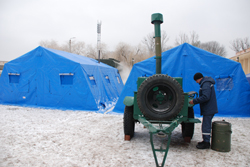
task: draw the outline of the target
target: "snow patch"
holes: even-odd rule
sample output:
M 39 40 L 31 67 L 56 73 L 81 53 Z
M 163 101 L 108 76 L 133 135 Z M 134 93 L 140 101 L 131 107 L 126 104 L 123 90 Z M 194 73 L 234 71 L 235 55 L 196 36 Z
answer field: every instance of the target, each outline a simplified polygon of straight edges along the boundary
M 15 166 L 30 166 L 34 167 L 49 166 L 64 167 L 81 166 L 85 167 L 90 166 L 113 167 L 121 166 L 138 167 L 156 166 L 151 148 L 148 130 L 141 125 L 137 123 L 135 127 L 135 137 L 130 141 L 124 141 L 123 126 L 123 114 L 104 114 L 94 112 L 44 109 L 2 105 L 0 105 L 0 166 L 4 167 Z M 206 150 L 199 150 L 195 147 L 197 143 L 202 140 L 201 135 L 201 124 L 195 124 L 195 132 L 191 143 L 185 143 L 182 138 L 180 125 L 173 131 L 168 155 L 165 166 L 175 167 L 184 166 L 206 167 L 215 166 L 250 166 L 250 135 L 248 132 L 250 128 L 250 118 L 229 118 L 215 117 L 213 121 L 222 120 L 224 119 L 232 124 L 231 151 L 226 153 L 222 152 L 218 152 L 210 149 Z M 159 158 L 162 158 L 163 154 L 158 154 Z M 164 144 L 166 144 L 166 139 L 164 139 Z M 112 111 L 107 112 L 112 113 Z

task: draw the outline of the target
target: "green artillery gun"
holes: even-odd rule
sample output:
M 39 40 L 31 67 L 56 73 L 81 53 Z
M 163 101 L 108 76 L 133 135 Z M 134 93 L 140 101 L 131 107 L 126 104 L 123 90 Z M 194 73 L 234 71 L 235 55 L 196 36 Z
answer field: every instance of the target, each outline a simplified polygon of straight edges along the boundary
M 134 97 L 126 96 L 123 102 L 125 104 L 124 117 L 124 126 L 125 140 L 130 140 L 134 135 L 135 123 L 138 122 L 142 123 L 149 130 L 150 136 L 150 140 L 156 165 L 159 166 L 158 160 L 157 159 L 156 152 L 161 152 L 165 153 L 162 161 L 161 166 L 165 166 L 164 165 L 167 155 L 171 139 L 171 135 L 174 129 L 181 123 L 182 129 L 182 135 L 185 141 L 189 143 L 193 136 L 194 130 L 194 123 L 200 123 L 200 119 L 195 119 L 194 116 L 193 105 L 189 104 L 189 101 L 193 99 L 197 94 L 195 91 L 185 93 L 182 88 L 182 84 L 183 80 L 181 77 L 174 77 L 174 78 L 164 74 L 161 74 L 161 37 L 160 24 L 163 23 L 163 17 L 161 13 L 156 13 L 151 15 L 151 23 L 154 24 L 155 33 L 156 67 L 156 74 L 149 77 L 139 77 L 137 81 L 137 92 L 134 92 Z M 157 150 L 154 146 L 153 135 L 162 136 L 168 136 L 168 140 L 167 144 L 166 149 L 161 148 Z

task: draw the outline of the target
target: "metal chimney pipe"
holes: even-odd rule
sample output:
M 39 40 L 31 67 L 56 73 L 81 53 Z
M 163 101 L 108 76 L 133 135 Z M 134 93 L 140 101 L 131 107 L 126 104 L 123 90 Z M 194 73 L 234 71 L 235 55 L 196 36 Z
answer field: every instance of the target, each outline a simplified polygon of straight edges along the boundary
M 159 13 L 154 13 L 156 14 L 152 14 L 151 19 L 151 23 L 154 24 L 155 36 L 155 51 L 156 55 L 155 60 L 156 58 L 156 74 L 161 74 L 161 33 L 160 24 L 164 23 L 163 22 L 163 15 Z

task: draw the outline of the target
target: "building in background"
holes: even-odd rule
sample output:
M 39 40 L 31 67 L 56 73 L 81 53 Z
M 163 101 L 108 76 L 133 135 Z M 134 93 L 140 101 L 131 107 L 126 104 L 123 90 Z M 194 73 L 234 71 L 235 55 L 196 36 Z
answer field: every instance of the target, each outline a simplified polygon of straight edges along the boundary
M 230 58 L 230 59 L 238 62 L 241 63 L 243 70 L 246 73 L 244 74 L 249 74 L 250 72 L 250 48 L 247 49 L 242 51 L 241 51 L 237 53 L 236 52 L 236 56 Z

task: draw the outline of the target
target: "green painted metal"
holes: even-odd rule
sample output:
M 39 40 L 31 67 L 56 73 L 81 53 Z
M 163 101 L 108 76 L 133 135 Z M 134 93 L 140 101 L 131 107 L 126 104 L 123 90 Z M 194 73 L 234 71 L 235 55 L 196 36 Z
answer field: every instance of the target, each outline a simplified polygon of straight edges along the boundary
M 143 81 L 147 79 L 147 77 L 138 77 L 137 84 L 137 90 L 138 90 Z
M 214 121 L 212 124 L 212 140 L 211 149 L 222 152 L 229 152 L 231 149 L 231 134 L 232 132 L 231 127 L 231 123 L 224 121 Z
M 148 128 L 150 133 L 157 133 L 162 132 L 168 134 L 172 133 L 173 129 L 174 130 L 182 121 L 183 123 L 184 117 L 178 117 L 171 121 L 154 121 L 156 120 L 152 121 L 148 120 L 143 116 L 142 115 L 138 116 L 139 123 L 140 121 L 144 126 Z M 168 127 L 167 125 L 164 129 L 161 125 L 163 124 L 168 124 Z M 160 126 L 158 126 L 162 128 L 157 128 L 157 127 L 153 125 L 155 124 L 160 125 Z
M 163 15 L 160 13 L 155 13 L 151 15 L 151 23 L 154 24 L 155 28 L 155 37 L 161 37 L 160 23 L 161 25 L 163 22 Z
M 176 79 L 178 83 L 182 86 L 183 86 L 183 78 L 181 77 L 174 77 L 175 81 Z
M 154 157 L 155 161 L 157 167 L 163 167 L 165 163 L 169 149 L 169 148 L 171 141 L 171 134 L 168 134 L 168 140 L 166 148 L 167 149 L 163 149 L 162 147 L 159 149 L 155 149 L 153 139 L 153 135 L 155 134 L 151 133 L 150 134 L 150 141 L 153 152 Z M 157 158 L 156 152 L 160 152 L 165 154 L 164 155 L 161 165 L 160 166 Z
M 184 120 L 185 122 L 188 118 L 188 94 L 186 93 L 184 93 L 184 104 L 182 109 L 178 115 L 179 116 L 185 117 L 184 118 L 183 122 Z
M 133 106 L 134 104 L 134 97 L 128 96 L 127 95 L 124 99 L 123 103 L 125 104 L 123 105 L 129 106 Z
M 145 118 L 146 117 L 141 116 L 140 115 L 138 119 L 140 123 L 141 123 L 149 130 L 150 134 L 150 141 L 154 157 L 155 161 L 157 167 L 163 167 L 165 163 L 171 140 L 171 135 L 173 130 L 182 122 L 184 118 L 182 117 L 177 117 L 175 120 L 171 121 L 150 121 Z M 168 140 L 165 150 L 162 146 L 158 149 L 155 148 L 153 140 L 153 135 L 157 134 L 161 134 L 160 133 L 164 135 L 164 134 L 168 136 Z M 161 165 L 160 166 L 157 157 L 156 152 L 160 152 L 165 154 L 164 155 Z M 168 124 L 170 125 L 164 128 L 163 128 L 162 124 Z M 160 126 L 158 127 L 154 126 L 154 124 L 158 124 Z M 162 143 L 163 145 L 163 140 Z
M 161 74 L 161 37 L 155 37 L 155 43 L 156 57 L 156 74 Z
M 188 109 L 189 105 L 190 97 L 189 93 L 184 93 L 184 105 L 181 111 L 177 116 L 177 117 L 167 121 L 162 121 L 150 120 L 143 115 L 138 106 L 137 101 L 137 92 L 134 92 L 134 100 L 133 105 L 134 103 L 134 109 L 133 118 L 141 123 L 149 130 L 150 136 L 150 141 L 155 161 L 156 165 L 157 166 L 164 166 L 167 156 L 171 139 L 171 135 L 174 130 L 177 126 L 183 122 L 186 123 L 201 123 L 200 119 L 188 118 Z M 168 140 L 167 144 L 166 149 L 155 149 L 154 143 L 153 140 L 153 135 L 157 134 L 158 133 L 163 133 L 167 135 L 168 135 Z M 158 158 L 157 160 L 156 152 L 160 152 L 164 153 L 164 156 L 161 165 L 159 165 Z M 148 78 L 146 77 L 139 77 L 137 81 L 137 89 L 139 88 L 143 81 L 144 81 Z M 180 77 L 176 77 L 173 79 L 176 79 L 181 86 L 184 80 Z M 162 126 L 162 124 L 167 125 L 164 129 Z M 162 128 L 159 128 L 154 125 L 160 125 L 158 126 Z
M 169 126 L 164 128 L 163 130 L 167 133 L 172 133 L 173 129 L 174 130 L 182 121 L 183 123 L 184 117 L 178 117 L 172 121 L 169 125 Z
M 138 106 L 137 101 L 137 93 L 135 90 L 134 95 L 134 97 L 128 97 L 130 96 L 125 97 L 124 101 L 122 102 L 127 106 L 133 106 L 133 117 L 135 121 L 139 121 L 141 123 L 149 130 L 150 136 L 150 141 L 153 153 L 157 167 L 160 166 L 164 166 L 169 148 L 169 147 L 171 140 L 171 135 L 173 131 L 177 126 L 183 122 L 186 123 L 198 123 L 202 122 L 198 119 L 190 118 L 188 118 L 188 107 L 192 107 L 194 105 L 190 105 L 189 102 L 191 100 L 195 97 L 192 93 L 184 93 L 184 105 L 182 109 L 178 115 L 176 117 L 169 120 L 164 121 L 150 120 L 143 115 Z M 155 44 L 156 58 L 155 56 L 156 62 L 156 74 L 161 74 L 161 35 L 160 24 L 163 23 L 163 18 L 162 14 L 158 13 L 152 14 L 150 23 L 154 24 L 155 34 Z M 165 150 L 161 146 L 160 149 L 156 149 L 154 145 L 153 139 L 153 135 L 157 135 L 159 136 L 163 134 L 164 136 L 168 135 L 168 140 L 167 145 Z M 156 154 L 156 152 L 160 152 L 164 153 L 164 156 L 161 165 L 159 165 L 158 160 Z M 148 77 L 139 77 L 137 81 L 137 90 L 138 90 L 140 86 L 147 78 Z M 178 83 L 182 86 L 183 84 L 183 79 L 180 77 L 176 77 L 173 79 L 176 79 Z M 158 101 L 162 101 L 163 94 L 159 93 L 157 96 Z M 157 87 L 156 87 L 152 89 L 156 89 L 157 91 Z
M 142 116 L 143 115 L 138 106 L 137 101 L 137 92 L 134 92 L 134 110 L 133 117 L 135 120 L 139 120 L 139 116 Z
M 156 133 L 160 131 L 154 126 L 153 125 L 153 124 L 149 122 L 149 121 L 144 118 L 146 117 L 139 116 L 138 118 L 139 122 L 141 122 L 147 129 L 148 127 L 149 132 L 152 133 Z
M 178 117 L 182 116 L 183 118 L 183 120 L 182 121 L 186 123 L 200 123 L 200 120 L 198 119 L 189 119 L 188 116 L 188 107 L 190 107 L 194 105 L 190 105 L 189 102 L 191 100 L 189 95 L 187 94 L 189 93 L 184 93 L 185 97 L 184 105 L 181 111 L 178 115 Z M 135 120 L 138 120 L 139 118 L 139 116 L 143 115 L 139 108 L 137 104 L 137 92 L 134 92 L 134 100 L 133 104 L 134 106 L 134 112 L 133 116 Z M 137 81 L 137 89 L 138 89 L 143 81 L 147 79 L 147 77 L 139 77 Z M 174 79 L 176 79 L 181 86 L 183 82 L 183 78 L 179 77 L 174 77 Z M 124 103 L 126 106 L 131 106 L 132 103 L 128 102 L 128 105 L 127 105 Z M 132 98 L 131 96 L 128 101 Z M 125 97 L 124 102 L 126 98 L 127 97 Z
M 180 117 L 182 116 L 183 117 L 182 121 L 185 123 L 200 123 L 202 122 L 198 119 L 192 118 L 188 118 L 188 107 L 192 107 L 194 105 L 190 105 L 189 102 L 191 99 L 190 100 L 191 96 L 190 98 L 189 93 L 184 93 L 184 99 L 185 97 L 184 101 L 184 105 L 181 111 L 178 115 Z
M 189 92 L 188 93 L 189 97 L 188 101 L 189 102 L 195 98 L 195 96 L 198 97 L 198 93 L 193 91 Z M 190 104 L 188 103 L 188 107 L 193 107 L 194 105 L 195 104 Z
M 189 118 L 184 122 L 187 123 L 200 123 L 202 122 L 198 119 L 193 118 Z
M 188 107 L 193 107 L 195 105 L 193 104 L 188 103 Z M 188 102 L 192 101 L 194 99 L 191 97 L 189 97 Z
M 158 13 L 154 13 L 156 14 L 152 14 L 151 19 L 151 23 L 154 24 L 155 36 L 155 44 L 156 60 L 156 74 L 161 74 L 161 33 L 160 24 L 164 23 L 163 22 L 163 18 L 162 14 Z

